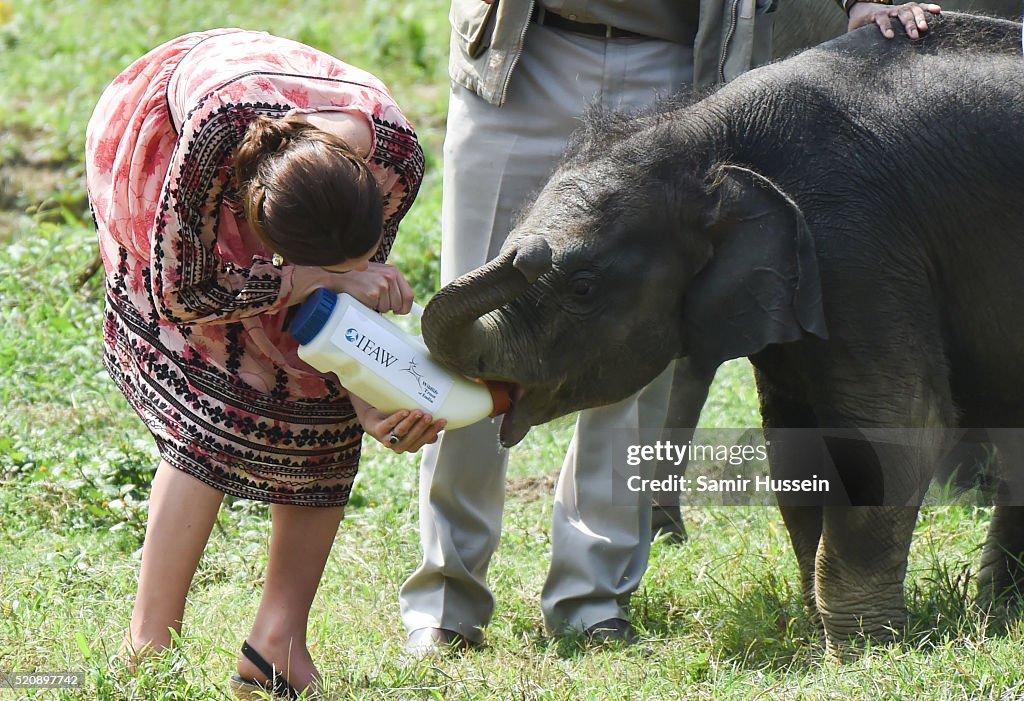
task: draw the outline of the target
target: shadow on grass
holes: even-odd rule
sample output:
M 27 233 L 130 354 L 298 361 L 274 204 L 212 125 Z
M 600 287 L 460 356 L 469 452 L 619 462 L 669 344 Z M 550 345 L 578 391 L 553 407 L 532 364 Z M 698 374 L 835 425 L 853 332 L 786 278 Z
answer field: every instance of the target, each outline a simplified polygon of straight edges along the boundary
M 553 638 L 543 633 L 537 621 L 527 620 L 513 624 L 514 634 L 542 654 L 553 651 L 560 658 L 574 660 L 598 651 L 618 651 L 645 657 L 661 644 L 692 645 L 694 652 L 685 658 L 685 671 L 694 682 L 704 679 L 710 672 L 709 660 L 715 659 L 734 664 L 743 669 L 780 673 L 809 672 L 819 667 L 825 657 L 823 633 L 813 625 L 796 584 L 769 573 L 733 592 L 721 582 L 681 609 L 671 590 L 641 588 L 633 597 L 631 615 L 642 642 L 633 648 L 620 644 L 589 645 L 582 633 Z M 954 645 L 1005 635 L 1021 624 L 1024 597 L 1020 591 L 1011 592 L 997 612 L 981 612 L 974 606 L 972 566 L 964 563 L 950 566 L 939 563 L 907 584 L 908 627 L 899 642 L 888 645 L 907 651 L 938 654 Z M 879 647 L 862 641 L 853 645 L 868 654 Z
M 766 581 L 759 582 L 736 594 L 719 586 L 714 593 L 703 594 L 692 606 L 682 608 L 672 600 L 673 590 L 641 588 L 632 598 L 631 617 L 642 641 L 636 647 L 614 642 L 591 646 L 583 634 L 575 633 L 554 637 L 547 635 L 536 620 L 520 619 L 512 623 L 512 636 L 525 641 L 541 654 L 553 651 L 562 659 L 576 659 L 597 651 L 619 651 L 642 656 L 650 654 L 656 646 L 676 642 L 687 645 L 696 639 L 701 642 L 699 649 L 685 665 L 692 679 L 700 679 L 710 656 L 737 662 L 743 667 L 784 669 L 801 660 L 809 664 L 820 651 L 820 635 L 813 627 L 799 595 L 773 575 Z

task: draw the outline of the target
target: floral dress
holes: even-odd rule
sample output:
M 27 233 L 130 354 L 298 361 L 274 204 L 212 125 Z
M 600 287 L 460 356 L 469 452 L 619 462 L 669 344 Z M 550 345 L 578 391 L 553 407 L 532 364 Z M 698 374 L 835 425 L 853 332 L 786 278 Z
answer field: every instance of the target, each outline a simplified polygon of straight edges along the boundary
M 343 386 L 298 359 L 295 342 L 285 330 L 285 314 L 332 273 L 273 262 L 273 255 L 244 221 L 233 171 L 233 154 L 251 120 L 260 115 L 273 118 L 308 112 L 343 111 L 365 117 L 373 134 L 369 166 L 384 192 L 385 235 L 375 261 L 385 261 L 401 219 L 411 205 L 423 176 L 423 156 L 414 132 L 384 85 L 372 75 L 302 44 L 256 31 L 221 29 L 181 36 L 155 49 L 128 67 L 105 91 L 89 123 L 86 138 L 86 177 L 105 270 L 104 362 L 113 379 L 155 437 L 164 461 L 227 494 L 272 502 L 312 506 L 346 505 L 358 465 L 362 431 Z

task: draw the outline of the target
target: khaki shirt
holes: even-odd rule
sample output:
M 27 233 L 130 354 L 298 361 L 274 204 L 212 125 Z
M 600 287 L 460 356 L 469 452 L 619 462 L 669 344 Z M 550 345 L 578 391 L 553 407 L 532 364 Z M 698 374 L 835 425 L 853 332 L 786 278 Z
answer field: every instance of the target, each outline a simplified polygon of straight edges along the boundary
M 450 19 L 452 27 L 448 73 L 453 81 L 475 92 L 486 101 L 499 106 L 504 102 L 509 81 L 520 54 L 535 3 L 524 0 L 496 0 L 492 5 L 476 0 L 452 0 Z M 770 60 L 773 12 L 755 16 L 757 0 L 700 0 L 699 19 L 694 39 L 694 87 L 699 88 L 727 82 L 749 69 Z M 639 4 L 641 0 L 629 0 L 629 6 Z M 659 2 L 645 3 L 653 7 L 661 6 Z M 615 0 L 608 0 L 607 5 L 616 4 Z

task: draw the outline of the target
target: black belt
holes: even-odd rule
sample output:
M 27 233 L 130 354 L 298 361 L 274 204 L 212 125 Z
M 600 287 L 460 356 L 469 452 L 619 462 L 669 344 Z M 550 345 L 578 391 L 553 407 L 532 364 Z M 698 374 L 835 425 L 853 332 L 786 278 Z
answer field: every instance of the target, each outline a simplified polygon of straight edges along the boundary
M 604 24 L 578 22 L 547 11 L 543 8 L 535 7 L 530 19 L 539 24 L 553 28 L 584 35 L 605 38 L 647 38 L 645 35 Z

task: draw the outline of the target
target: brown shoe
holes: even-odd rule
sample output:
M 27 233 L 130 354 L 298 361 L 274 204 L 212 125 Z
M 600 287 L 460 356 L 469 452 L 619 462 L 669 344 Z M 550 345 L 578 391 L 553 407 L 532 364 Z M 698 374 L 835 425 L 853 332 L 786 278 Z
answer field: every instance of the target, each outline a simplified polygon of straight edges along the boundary
M 598 645 L 619 643 L 627 645 L 634 645 L 640 641 L 636 631 L 630 623 L 624 619 L 612 618 L 597 623 L 585 629 L 584 634 L 588 645 Z
M 447 629 L 431 627 L 414 630 L 409 635 L 404 650 L 405 654 L 410 658 L 417 659 L 433 656 L 446 656 L 481 647 L 481 644 L 470 640 L 458 633 Z

